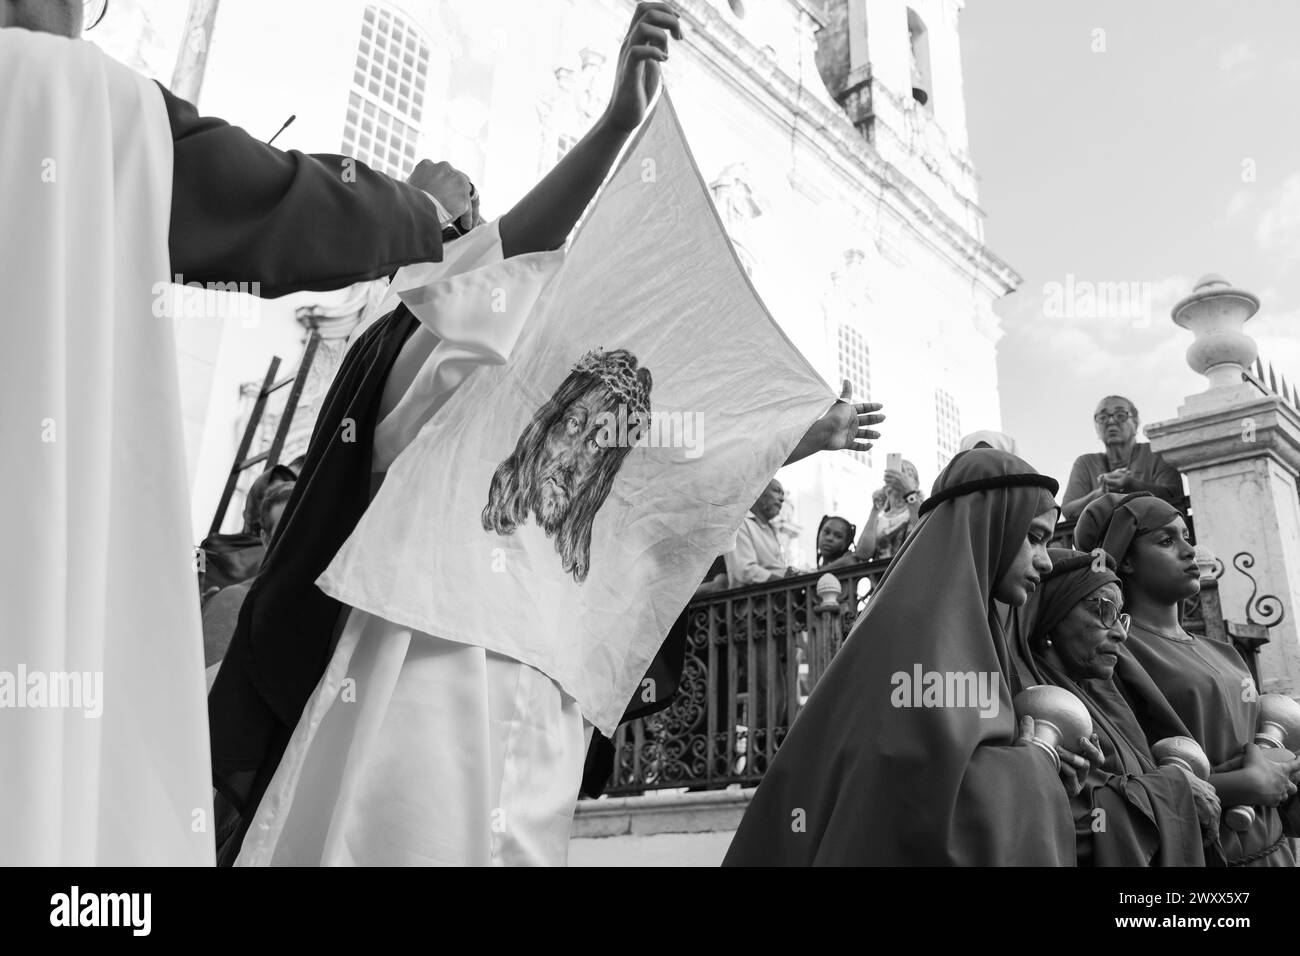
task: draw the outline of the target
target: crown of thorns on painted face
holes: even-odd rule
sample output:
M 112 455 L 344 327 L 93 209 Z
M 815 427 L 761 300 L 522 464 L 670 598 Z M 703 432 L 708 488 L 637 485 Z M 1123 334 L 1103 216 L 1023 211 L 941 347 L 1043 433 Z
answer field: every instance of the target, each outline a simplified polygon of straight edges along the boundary
M 482 518 L 483 528 L 509 535 L 532 515 L 555 544 L 564 567 L 580 583 L 588 573 L 591 529 L 596 514 L 604 502 L 632 443 L 609 442 L 620 415 L 632 422 L 649 415 L 652 378 L 648 369 L 638 367 L 636 356 L 624 349 L 607 351 L 595 348 L 581 357 L 551 397 L 536 413 L 518 440 L 514 452 L 496 469 Z

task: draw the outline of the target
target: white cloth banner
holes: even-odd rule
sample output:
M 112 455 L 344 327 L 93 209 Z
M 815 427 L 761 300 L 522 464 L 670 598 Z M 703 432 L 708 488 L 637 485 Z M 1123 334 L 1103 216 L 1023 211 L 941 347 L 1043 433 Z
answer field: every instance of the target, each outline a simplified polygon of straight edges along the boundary
M 654 654 L 715 556 L 727 549 L 750 504 L 835 396 L 765 311 L 730 246 L 665 93 L 622 157 L 528 321 L 506 365 L 479 367 L 397 458 L 362 521 L 318 582 L 326 592 L 349 605 L 433 636 L 479 646 L 531 665 L 556 681 L 600 731 L 610 736 L 635 692 L 650 700 L 656 689 L 639 685 Z
M 6 328 L 0 361 L 1 495 L 7 506 L 5 545 L 0 550 L 0 865 L 213 865 L 214 855 L 204 669 L 172 322 L 154 306 L 167 278 L 173 147 L 160 89 L 83 41 L 9 28 L 0 30 L 0 296 Z

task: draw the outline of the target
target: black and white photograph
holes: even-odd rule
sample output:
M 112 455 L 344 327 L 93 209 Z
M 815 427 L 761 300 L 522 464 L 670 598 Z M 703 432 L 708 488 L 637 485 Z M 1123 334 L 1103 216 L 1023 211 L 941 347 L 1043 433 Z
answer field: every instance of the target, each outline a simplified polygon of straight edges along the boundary
M 1291 889 L 1263 872 L 1300 860 L 1300 189 L 1300 3 L 1277 0 L 0 0 L 0 478 L 9 534 L 0 554 L 0 867 L 37 869 L 20 923 L 167 938 L 184 897 L 237 893 L 249 867 L 882 868 L 948 872 L 966 902 L 1026 900 L 1047 931 L 1053 895 L 1079 902 L 1089 932 L 1282 930 Z M 931 877 L 901 874 L 875 905 L 910 905 Z

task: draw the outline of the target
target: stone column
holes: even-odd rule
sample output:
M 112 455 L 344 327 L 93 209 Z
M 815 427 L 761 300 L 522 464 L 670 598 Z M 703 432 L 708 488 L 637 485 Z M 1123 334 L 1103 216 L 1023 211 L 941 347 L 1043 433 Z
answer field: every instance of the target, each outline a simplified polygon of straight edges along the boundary
M 1173 310 L 1173 320 L 1196 336 L 1186 355 L 1191 368 L 1207 377 L 1210 388 L 1186 399 L 1174 420 L 1147 425 L 1146 432 L 1154 449 L 1188 478 L 1197 540 L 1224 563 L 1219 589 L 1224 619 L 1229 624 L 1266 625 L 1269 639 L 1259 653 L 1261 692 L 1300 694 L 1300 490 L 1300 412 L 1284 398 L 1262 388 L 1243 374 L 1257 355 L 1256 345 L 1242 328 L 1259 308 L 1259 299 L 1216 276 L 1207 276 Z

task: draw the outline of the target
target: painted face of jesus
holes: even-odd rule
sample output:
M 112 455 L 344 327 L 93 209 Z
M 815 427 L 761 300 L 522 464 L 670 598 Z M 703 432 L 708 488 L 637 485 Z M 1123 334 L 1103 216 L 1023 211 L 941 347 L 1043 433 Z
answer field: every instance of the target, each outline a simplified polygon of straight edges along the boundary
M 539 523 L 549 533 L 554 533 L 561 527 L 572 501 L 594 475 L 602 455 L 609 451 L 596 438 L 607 418 L 600 413 L 610 411 L 612 399 L 603 387 L 589 389 L 569 405 L 547 430 L 537 474 L 540 503 Z

